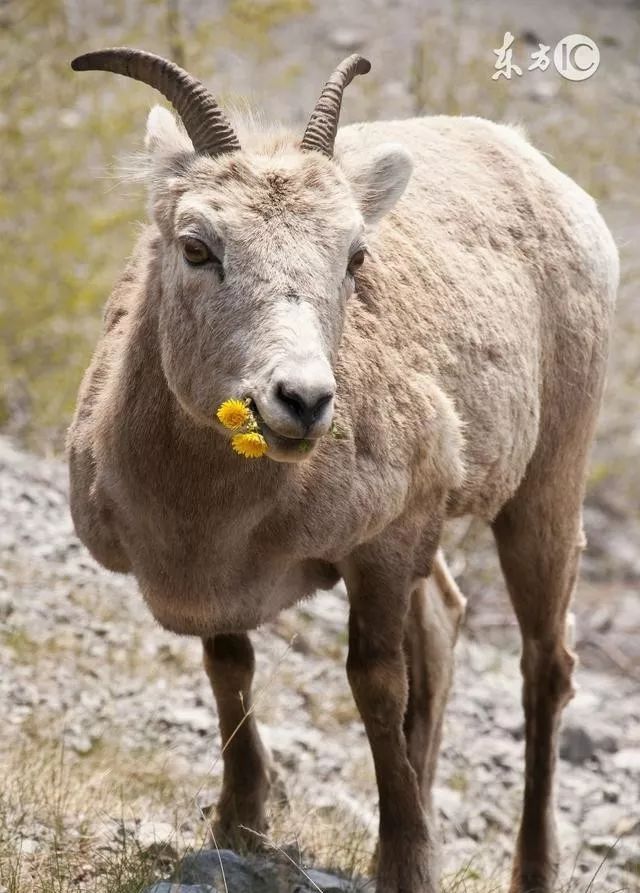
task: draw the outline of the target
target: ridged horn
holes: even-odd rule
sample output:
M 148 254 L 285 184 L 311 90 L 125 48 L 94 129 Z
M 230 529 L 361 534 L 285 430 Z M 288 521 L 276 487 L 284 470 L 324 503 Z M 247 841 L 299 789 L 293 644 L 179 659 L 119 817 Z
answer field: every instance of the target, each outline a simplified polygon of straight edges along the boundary
M 73 59 L 71 66 L 75 71 L 100 70 L 113 72 L 143 82 L 156 89 L 170 101 L 180 117 L 196 151 L 203 154 L 216 155 L 241 149 L 240 143 L 230 123 L 212 96 L 203 84 L 174 63 L 159 56 L 141 50 L 119 47 L 90 52 Z
M 357 54 L 353 54 L 347 58 L 336 68 L 324 87 L 308 123 L 301 144 L 301 149 L 318 151 L 331 158 L 333 154 L 335 138 L 337 132 L 343 94 L 344 90 L 356 76 L 368 73 L 371 68 L 370 61 Z

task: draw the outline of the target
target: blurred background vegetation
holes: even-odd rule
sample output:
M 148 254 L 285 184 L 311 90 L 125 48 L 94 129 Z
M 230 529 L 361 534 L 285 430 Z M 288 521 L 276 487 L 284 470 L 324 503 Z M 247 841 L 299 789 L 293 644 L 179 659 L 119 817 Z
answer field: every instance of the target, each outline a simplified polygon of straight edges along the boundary
M 144 219 L 144 197 L 139 187 L 118 181 L 113 168 L 119 159 L 141 147 L 146 111 L 158 98 L 149 88 L 104 74 L 73 74 L 68 61 L 77 53 L 100 46 L 132 44 L 174 57 L 208 83 L 223 102 L 249 102 L 270 118 L 282 118 L 301 128 L 323 79 L 342 56 L 357 49 L 373 59 L 373 74 L 354 83 L 345 102 L 344 120 L 429 113 L 473 114 L 524 123 L 534 143 L 598 199 L 622 250 L 623 280 L 607 398 L 592 470 L 593 491 L 614 511 L 636 516 L 640 502 L 640 424 L 637 413 L 639 372 L 638 142 L 640 131 L 640 16 L 637 2 L 543 2 L 536 5 L 502 2 L 415 2 L 411 0 L 322 0 L 113 0 L 0 0 L 0 138 L 3 146 L 0 173 L 0 427 L 37 451 L 60 453 L 78 385 L 98 333 L 102 305 L 134 241 L 137 221 Z M 530 52 L 577 30 L 592 36 L 600 46 L 603 60 L 595 76 L 581 84 L 563 80 L 554 70 L 527 72 Z M 508 29 L 515 34 L 514 59 L 524 70 L 522 78 L 492 80 L 494 55 Z

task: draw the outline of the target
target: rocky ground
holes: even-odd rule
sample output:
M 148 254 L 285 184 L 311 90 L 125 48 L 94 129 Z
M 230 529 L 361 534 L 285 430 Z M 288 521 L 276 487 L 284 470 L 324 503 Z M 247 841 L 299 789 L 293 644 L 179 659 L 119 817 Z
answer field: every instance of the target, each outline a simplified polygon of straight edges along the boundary
M 65 466 L 60 462 L 33 458 L 0 439 L 0 662 L 0 711 L 4 721 L 0 745 L 0 882 L 11 892 L 37 888 L 10 886 L 11 853 L 21 852 L 21 870 L 27 875 L 45 864 L 61 839 L 77 839 L 73 889 L 88 890 L 101 868 L 97 853 L 108 854 L 128 839 L 143 853 L 169 839 L 169 860 L 202 842 L 203 819 L 218 787 L 221 769 L 213 705 L 196 641 L 173 636 L 154 625 L 131 580 L 100 570 L 75 538 L 67 508 Z M 344 675 L 346 600 L 340 587 L 292 610 L 254 636 L 259 655 L 256 708 L 262 729 L 286 783 L 291 809 L 276 815 L 269 845 L 280 848 L 302 867 L 332 868 L 349 877 L 365 872 L 377 819 L 373 766 Z M 447 718 L 436 794 L 444 842 L 445 869 L 451 886 L 486 890 L 503 888 L 514 835 L 522 784 L 522 726 L 517 639 L 505 621 L 497 639 L 496 600 L 483 614 L 472 603 L 470 620 L 458 648 L 457 676 Z M 640 685 L 631 668 L 589 666 L 588 651 L 577 673 L 578 693 L 566 711 L 562 736 L 558 799 L 563 855 L 561 883 L 571 890 L 640 890 Z M 600 635 L 638 621 L 637 582 L 616 585 L 613 617 L 600 599 Z M 281 890 L 334 889 L 326 878 L 314 888 L 297 869 Z M 231 865 L 230 877 L 247 878 L 248 862 Z M 452 546 L 454 565 L 461 562 L 459 546 Z M 482 627 L 490 607 L 494 623 Z M 578 599 L 578 628 L 585 626 Z

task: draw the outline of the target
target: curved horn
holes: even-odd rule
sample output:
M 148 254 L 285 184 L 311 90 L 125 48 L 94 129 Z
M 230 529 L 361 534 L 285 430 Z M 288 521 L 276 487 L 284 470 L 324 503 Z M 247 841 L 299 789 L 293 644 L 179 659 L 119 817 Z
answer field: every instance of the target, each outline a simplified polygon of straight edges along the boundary
M 329 158 L 333 156 L 334 143 L 337 131 L 343 92 L 355 76 L 368 73 L 371 68 L 370 61 L 357 54 L 353 54 L 342 62 L 335 70 L 325 85 L 313 111 L 303 137 L 301 144 L 302 149 L 320 151 Z
M 240 143 L 230 123 L 212 96 L 203 84 L 175 64 L 154 54 L 135 49 L 121 47 L 101 50 L 81 55 L 72 61 L 71 66 L 75 71 L 104 70 L 130 77 L 154 87 L 170 101 L 180 117 L 196 151 L 203 154 L 216 155 L 241 149 Z

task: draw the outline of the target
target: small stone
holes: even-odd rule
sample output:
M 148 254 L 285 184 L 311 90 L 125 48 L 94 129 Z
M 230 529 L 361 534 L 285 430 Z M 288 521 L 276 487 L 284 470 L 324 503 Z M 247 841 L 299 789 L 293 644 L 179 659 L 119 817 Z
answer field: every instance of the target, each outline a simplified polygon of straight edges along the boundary
M 489 804 L 482 809 L 481 814 L 490 827 L 497 828 L 502 831 L 507 831 L 513 828 L 513 820 L 509 817 L 505 811 L 500 809 L 494 804 Z
M 145 850 L 159 845 L 164 846 L 171 843 L 175 838 L 175 830 L 173 826 L 164 822 L 145 821 L 137 828 L 135 836 L 140 848 Z
M 557 818 L 557 829 L 559 837 L 566 851 L 577 852 L 580 850 L 582 843 L 582 836 L 575 824 L 569 818 L 559 814 Z
M 605 733 L 606 734 L 599 735 L 595 740 L 597 750 L 610 754 L 616 753 L 619 747 L 617 739 L 613 735 Z
M 218 798 L 218 792 L 211 788 L 201 788 L 197 793 L 195 799 L 197 807 L 201 817 L 205 819 L 214 814 Z
M 567 725 L 562 729 L 560 743 L 560 757 L 575 765 L 581 765 L 593 756 L 595 752 L 595 744 L 591 737 L 582 726 L 574 725 Z
M 634 816 L 623 816 L 616 825 L 615 830 L 616 835 L 620 837 L 628 835 L 640 834 L 640 817 L 636 815 Z
M 617 752 L 613 757 L 613 762 L 616 768 L 633 774 L 640 773 L 640 748 L 626 748 Z
M 91 752 L 93 745 L 92 739 L 88 735 L 80 734 L 81 735 L 74 736 L 69 743 L 70 747 L 79 755 L 84 756 Z
M 447 786 L 439 786 L 434 789 L 433 796 L 435 805 L 443 816 L 452 822 L 456 820 L 460 814 L 462 803 L 462 793 Z
M 308 637 L 303 634 L 305 633 L 297 632 L 293 638 L 291 638 L 291 649 L 295 652 L 305 655 L 309 655 L 314 653 L 314 649 L 312 644 Z
M 588 844 L 589 849 L 600 855 L 606 855 L 609 853 L 614 851 L 616 844 L 616 837 L 614 836 L 601 835 L 601 836 L 594 837 L 589 839 Z
M 621 817 L 621 809 L 617 806 L 612 804 L 604 803 L 587 810 L 581 825 L 588 836 L 599 837 L 615 834 L 615 829 Z
M 522 712 L 517 710 L 502 708 L 498 708 L 495 712 L 493 722 L 496 727 L 506 732 L 516 740 L 522 740 L 524 733 L 524 721 Z
M 210 710 L 202 707 L 175 707 L 166 717 L 166 721 L 173 725 L 189 727 L 194 731 L 202 735 L 213 731 L 214 725 L 214 720 Z
M 478 841 L 482 839 L 487 829 L 487 821 L 480 815 L 474 815 L 467 818 L 462 825 L 462 829 L 465 834 L 473 840 Z
M 8 592 L 0 592 L 0 620 L 3 621 L 7 619 L 14 611 L 14 602 Z

